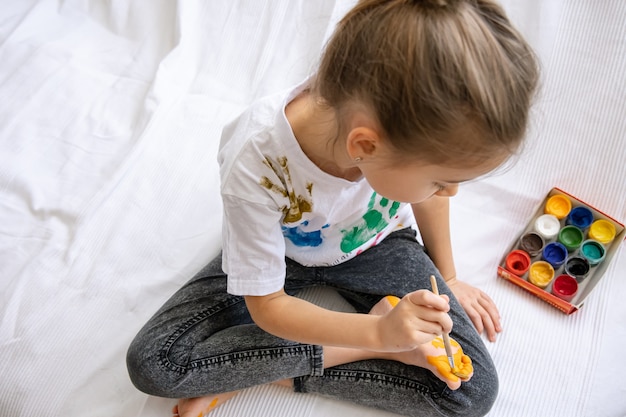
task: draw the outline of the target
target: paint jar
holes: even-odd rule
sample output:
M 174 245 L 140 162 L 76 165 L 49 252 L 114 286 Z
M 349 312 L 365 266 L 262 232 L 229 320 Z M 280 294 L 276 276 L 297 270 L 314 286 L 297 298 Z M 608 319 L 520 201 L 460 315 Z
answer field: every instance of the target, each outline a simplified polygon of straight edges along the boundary
M 572 225 L 584 230 L 589 227 L 592 223 L 594 219 L 592 211 L 586 207 L 580 206 L 572 209 L 568 215 L 566 220 L 566 224 Z
M 584 237 L 582 230 L 577 227 L 572 225 L 569 225 L 562 228 L 559 233 L 558 237 L 558 241 L 564 245 L 570 253 L 580 247 Z
M 564 264 L 567 258 L 568 254 L 567 248 L 562 244 L 558 242 L 551 242 L 544 247 L 542 254 L 543 259 L 550 264 L 553 268 L 557 269 Z
M 603 245 L 599 242 L 592 239 L 589 239 L 584 241 L 581 245 L 580 250 L 580 255 L 585 258 L 589 262 L 590 266 L 594 266 L 598 264 L 603 261 L 606 255 L 606 250 Z
M 616 232 L 615 226 L 610 222 L 603 219 L 599 219 L 592 223 L 589 229 L 588 234 L 589 238 L 596 240 L 605 245 L 610 242 L 615 238 Z
M 575 278 L 568 275 L 560 275 L 554 279 L 552 289 L 552 293 L 558 297 L 566 301 L 570 302 L 576 294 L 578 290 L 578 283 Z
M 521 276 L 527 272 L 531 263 L 530 256 L 528 253 L 522 250 L 514 250 L 508 254 L 505 261 L 506 269 L 510 272 L 519 276 Z
M 529 269 L 528 278 L 529 282 L 542 289 L 546 287 L 550 282 L 553 278 L 555 273 L 554 269 L 548 262 L 544 261 L 537 261 L 532 263 Z
M 557 217 L 551 214 L 545 214 L 538 217 L 535 222 L 534 229 L 537 233 L 541 235 L 545 240 L 549 240 L 555 238 L 560 230 L 560 223 Z
M 544 246 L 545 242 L 542 236 L 535 232 L 530 232 L 525 234 L 520 238 L 519 247 L 522 250 L 528 253 L 530 257 L 534 257 L 540 254 Z
M 575 278 L 579 282 L 583 281 L 587 276 L 590 270 L 590 265 L 588 261 L 584 258 L 579 256 L 568 258 L 565 264 L 565 273 Z
M 571 202 L 565 195 L 556 194 L 548 199 L 544 208 L 544 213 L 551 214 L 555 216 L 559 219 L 563 219 L 569 214 L 572 207 Z

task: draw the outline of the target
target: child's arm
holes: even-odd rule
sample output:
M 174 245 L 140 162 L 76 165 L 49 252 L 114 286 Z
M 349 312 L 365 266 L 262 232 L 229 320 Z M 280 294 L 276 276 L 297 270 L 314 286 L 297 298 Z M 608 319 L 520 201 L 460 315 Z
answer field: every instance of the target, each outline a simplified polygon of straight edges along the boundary
M 500 316 L 497 308 L 489 296 L 477 288 L 461 281 L 457 280 L 452 251 L 449 218 L 449 198 L 436 195 L 421 203 L 411 205 L 425 246 L 429 255 L 439 270 L 448 285 L 465 310 L 479 332 L 485 330 L 490 341 L 495 341 L 496 333 L 501 331 Z
M 382 352 L 395 352 L 413 350 L 418 346 L 431 340 L 443 332 L 451 329 L 452 323 L 447 313 L 449 309 L 448 300 L 424 289 L 406 295 L 396 307 L 384 316 L 338 312 L 325 309 L 303 300 L 288 295 L 282 290 L 265 296 L 246 296 L 245 300 L 249 311 L 256 324 L 267 332 L 282 338 L 303 343 L 330 346 L 352 347 Z

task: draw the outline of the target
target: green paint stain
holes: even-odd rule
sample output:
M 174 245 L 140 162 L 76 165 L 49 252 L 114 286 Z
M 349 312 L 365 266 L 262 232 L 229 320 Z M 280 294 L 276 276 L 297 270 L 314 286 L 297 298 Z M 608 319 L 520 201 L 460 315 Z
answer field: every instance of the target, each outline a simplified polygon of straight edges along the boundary
M 377 205 L 376 203 L 378 194 L 374 192 L 371 197 L 368 206 L 368 211 L 362 217 L 361 221 L 356 225 L 351 228 L 341 231 L 344 235 L 340 248 L 344 253 L 348 253 L 364 244 L 385 228 L 389 224 L 389 220 L 396 216 L 400 203 L 393 201 L 391 205 L 389 204 L 390 200 L 386 198 L 382 197 Z

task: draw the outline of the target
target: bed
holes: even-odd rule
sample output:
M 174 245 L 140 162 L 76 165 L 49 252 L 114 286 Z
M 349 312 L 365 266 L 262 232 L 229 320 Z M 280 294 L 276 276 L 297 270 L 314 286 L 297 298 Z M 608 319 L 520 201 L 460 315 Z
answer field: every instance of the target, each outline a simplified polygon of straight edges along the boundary
M 175 401 L 146 396 L 132 387 L 125 368 L 125 350 L 138 329 L 177 288 L 219 252 L 221 215 L 216 156 L 221 127 L 256 98 L 297 83 L 314 70 L 319 52 L 335 23 L 352 4 L 352 0 L 272 0 L 265 1 L 131 0 L 9 0 L 0 2 L 0 411 L 2 417 L 59 416 L 166 417 Z M 624 223 L 626 215 L 626 1 L 505 0 L 506 11 L 535 48 L 542 62 L 542 89 L 534 109 L 526 149 L 510 167 L 483 180 L 464 185 L 452 202 L 453 245 L 460 277 L 490 294 L 502 313 L 504 329 L 496 343 L 487 343 L 500 374 L 500 394 L 489 416 L 503 417 L 550 416 L 626 416 L 626 385 L 623 372 L 626 341 L 626 260 L 622 242 L 603 278 L 578 312 L 568 316 L 496 275 L 497 266 L 547 192 L 556 185 Z M 313 396 L 296 394 L 281 386 L 250 388 L 212 414 L 217 417 L 274 416 L 384 417 L 392 414 Z M 331 308 L 348 309 L 347 304 L 335 293 L 315 288 L 302 296 Z

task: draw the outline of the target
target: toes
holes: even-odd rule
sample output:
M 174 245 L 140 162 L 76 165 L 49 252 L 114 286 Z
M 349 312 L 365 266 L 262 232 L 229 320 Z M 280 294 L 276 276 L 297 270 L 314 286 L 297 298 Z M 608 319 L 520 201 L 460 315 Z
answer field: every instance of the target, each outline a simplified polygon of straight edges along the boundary
M 453 373 L 463 381 L 468 381 L 473 374 L 473 367 L 472 362 L 470 357 L 466 355 L 462 355 L 461 359 L 461 363 L 455 366 Z

